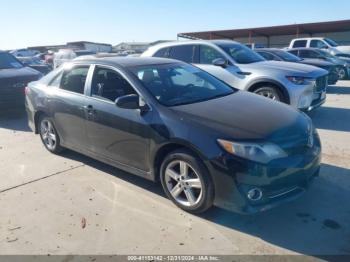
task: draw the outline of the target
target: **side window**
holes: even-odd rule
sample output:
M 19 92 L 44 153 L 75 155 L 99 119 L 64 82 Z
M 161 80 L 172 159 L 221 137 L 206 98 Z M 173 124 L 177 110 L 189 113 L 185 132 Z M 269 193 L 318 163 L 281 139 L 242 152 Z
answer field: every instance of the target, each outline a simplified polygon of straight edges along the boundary
M 319 58 L 319 55 L 315 52 L 311 50 L 300 50 L 300 57 L 305 58 Z
M 212 64 L 213 60 L 218 59 L 216 58 L 221 58 L 225 59 L 223 55 L 221 54 L 216 50 L 211 47 L 203 45 L 201 45 L 199 54 L 200 64 Z
M 192 45 L 184 45 L 180 46 L 175 46 L 171 48 L 169 57 L 173 59 L 174 59 L 182 61 L 189 63 L 192 63 L 193 61 L 194 46 Z
M 56 87 L 60 87 L 60 85 L 62 78 L 63 72 L 61 72 L 58 74 L 50 81 L 49 86 Z
M 126 79 L 117 72 L 111 69 L 97 66 L 95 69 L 93 76 L 91 88 L 91 96 L 104 99 L 110 101 L 114 102 L 118 97 L 131 94 L 136 94 L 136 92 Z
M 61 89 L 81 94 L 84 94 L 84 89 L 87 76 L 89 70 L 89 66 L 77 66 L 67 71 L 66 70 L 63 74 L 60 86 Z
M 327 46 L 323 41 L 319 40 L 311 40 L 310 47 L 318 48 L 322 48 L 320 49 L 327 47 Z
M 257 52 L 267 60 L 275 60 L 273 55 L 269 53 L 265 52 Z
M 293 48 L 302 47 L 306 47 L 307 41 L 308 40 L 296 40 L 295 42 L 294 40 L 293 47 Z
M 298 50 L 290 50 L 292 51 L 287 51 L 290 53 L 294 55 L 299 56 L 299 54 Z
M 169 48 L 163 48 L 159 50 L 154 54 L 154 57 L 168 57 L 169 53 Z

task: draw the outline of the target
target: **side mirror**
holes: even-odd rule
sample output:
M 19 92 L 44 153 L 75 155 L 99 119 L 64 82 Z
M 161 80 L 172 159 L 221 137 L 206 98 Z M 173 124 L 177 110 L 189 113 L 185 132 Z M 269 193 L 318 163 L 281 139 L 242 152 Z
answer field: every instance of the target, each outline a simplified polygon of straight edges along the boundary
M 218 59 L 214 59 L 212 62 L 213 65 L 223 67 L 221 68 L 226 68 L 228 65 L 228 61 L 222 58 L 216 58 Z
M 135 94 L 132 94 L 128 95 L 122 96 L 116 99 L 115 102 L 116 106 L 120 108 L 127 109 L 139 109 L 140 107 L 139 100 L 139 96 Z

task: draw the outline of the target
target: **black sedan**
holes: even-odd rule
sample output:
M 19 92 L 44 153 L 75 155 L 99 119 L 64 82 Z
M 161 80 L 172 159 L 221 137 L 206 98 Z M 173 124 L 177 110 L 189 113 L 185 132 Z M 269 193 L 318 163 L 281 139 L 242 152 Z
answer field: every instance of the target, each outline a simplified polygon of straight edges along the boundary
M 0 110 L 23 108 L 24 106 L 24 90 L 26 86 L 29 82 L 38 80 L 42 75 L 41 73 L 33 69 L 24 66 L 12 55 L 6 52 L 0 51 Z
M 58 153 L 64 148 L 72 149 L 136 175 L 155 181 L 160 181 L 167 196 L 179 207 L 189 212 L 197 213 L 205 211 L 214 204 L 232 210 L 244 213 L 250 213 L 265 210 L 283 202 L 293 199 L 305 191 L 311 180 L 319 174 L 321 149 L 319 137 L 309 117 L 284 104 L 269 99 L 232 88 L 209 74 L 191 65 L 173 60 L 157 58 L 94 58 L 74 61 L 54 71 L 38 82 L 30 84 L 26 93 L 26 104 L 30 127 L 39 134 L 44 145 L 51 153 Z
M 48 74 L 51 70 L 52 72 L 52 66 L 44 63 L 36 57 L 17 57 L 17 58 L 24 66 L 32 68 L 40 72 L 44 75 Z
M 339 77 L 339 74 L 337 65 L 331 62 L 325 61 L 319 59 L 315 59 L 301 58 L 293 54 L 293 52 L 288 52 L 280 49 L 274 48 L 263 48 L 261 49 L 256 49 L 255 51 L 265 58 L 266 60 L 283 61 L 289 62 L 300 63 L 314 66 L 319 67 L 328 71 L 329 72 L 328 79 L 328 84 L 334 84 L 338 81 Z

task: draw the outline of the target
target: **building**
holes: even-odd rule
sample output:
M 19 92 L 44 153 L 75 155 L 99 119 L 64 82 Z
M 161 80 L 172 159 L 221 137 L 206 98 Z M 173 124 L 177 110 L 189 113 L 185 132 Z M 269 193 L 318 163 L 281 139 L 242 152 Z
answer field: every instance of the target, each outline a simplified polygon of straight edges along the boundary
M 268 47 L 276 47 L 280 48 L 288 46 L 290 42 L 293 38 L 306 37 L 328 37 L 343 45 L 350 45 L 350 20 L 339 20 L 341 21 L 336 21 L 313 23 L 296 24 L 265 27 L 226 30 L 183 33 L 178 34 L 178 38 L 195 39 L 231 39 L 246 44 L 245 43 L 262 45 Z
M 111 44 L 99 43 L 84 41 L 80 41 L 76 42 L 69 42 L 66 44 L 66 48 L 76 50 L 87 50 L 95 52 L 99 52 L 108 53 L 112 52 L 112 46 Z

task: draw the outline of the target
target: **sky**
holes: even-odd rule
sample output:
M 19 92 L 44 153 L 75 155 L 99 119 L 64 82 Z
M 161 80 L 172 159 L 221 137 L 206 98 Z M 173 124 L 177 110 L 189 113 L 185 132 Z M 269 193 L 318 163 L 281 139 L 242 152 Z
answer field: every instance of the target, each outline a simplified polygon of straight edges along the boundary
M 350 0 L 208 0 L 79 0 L 0 0 L 0 50 L 22 48 L 30 46 L 63 44 L 67 42 L 84 40 L 89 41 L 107 43 L 114 45 L 126 41 L 145 42 L 159 40 L 171 40 L 176 39 L 177 33 L 186 32 L 256 27 L 300 23 L 315 22 L 350 19 Z

